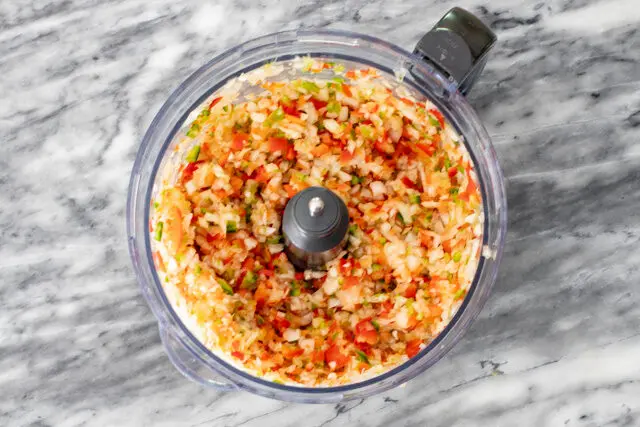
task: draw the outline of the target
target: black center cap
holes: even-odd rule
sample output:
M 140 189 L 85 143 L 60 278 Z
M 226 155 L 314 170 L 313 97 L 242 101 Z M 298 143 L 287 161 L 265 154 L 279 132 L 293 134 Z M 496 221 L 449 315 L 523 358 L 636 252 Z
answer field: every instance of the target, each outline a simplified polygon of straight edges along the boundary
M 345 242 L 349 225 L 349 217 L 347 208 L 343 200 L 333 192 L 323 187 L 310 187 L 298 193 L 290 199 L 285 209 L 282 222 L 283 232 L 285 243 L 290 260 L 300 268 L 306 268 L 322 265 L 336 256 Z

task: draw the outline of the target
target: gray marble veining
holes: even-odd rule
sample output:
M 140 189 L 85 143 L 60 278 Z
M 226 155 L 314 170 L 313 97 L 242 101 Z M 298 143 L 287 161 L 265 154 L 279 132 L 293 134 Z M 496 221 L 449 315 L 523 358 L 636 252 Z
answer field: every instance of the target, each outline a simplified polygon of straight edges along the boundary
M 197 426 L 397 426 L 565 426 L 640 425 L 640 63 L 640 9 L 637 0 L 462 0 L 456 4 L 478 13 L 500 37 L 485 72 L 469 97 L 493 138 L 506 177 L 509 207 L 509 232 L 501 272 L 490 300 L 471 330 L 445 359 L 401 388 L 365 400 L 333 405 L 292 405 L 241 393 L 217 393 L 188 382 L 171 366 L 160 345 L 155 320 L 139 294 L 127 253 L 123 219 L 129 174 L 141 136 L 165 98 L 190 72 L 222 50 L 267 32 L 304 27 L 325 27 L 354 30 L 381 37 L 409 49 L 453 3 L 438 0 L 291 2 L 228 0 L 213 2 L 114 0 L 40 1 L 14 0 L 0 3 L 0 301 L 0 425 L 5 426 Z

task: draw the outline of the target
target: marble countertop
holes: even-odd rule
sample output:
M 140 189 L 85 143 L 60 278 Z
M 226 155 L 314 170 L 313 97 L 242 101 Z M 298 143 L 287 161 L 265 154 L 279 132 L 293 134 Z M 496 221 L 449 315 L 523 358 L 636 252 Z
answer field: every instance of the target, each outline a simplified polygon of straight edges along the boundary
M 640 9 L 636 0 L 460 0 L 457 4 L 479 14 L 500 37 L 486 70 L 469 97 L 492 137 L 507 179 L 509 228 L 502 268 L 491 298 L 472 328 L 443 361 L 402 387 L 371 398 L 334 405 L 293 405 L 242 393 L 218 393 L 189 382 L 173 368 L 162 349 L 155 320 L 139 293 L 127 252 L 124 219 L 128 179 L 141 136 L 170 92 L 197 67 L 227 48 L 267 32 L 304 27 L 349 29 L 384 38 L 408 49 L 454 3 L 437 0 L 356 0 L 317 2 L 298 0 L 286 2 L 231 0 L 192 3 L 185 0 L 81 0 L 56 2 L 17 0 L 0 4 L 0 237 L 0 425 L 7 426 L 419 426 L 604 426 L 640 425 L 640 71 Z

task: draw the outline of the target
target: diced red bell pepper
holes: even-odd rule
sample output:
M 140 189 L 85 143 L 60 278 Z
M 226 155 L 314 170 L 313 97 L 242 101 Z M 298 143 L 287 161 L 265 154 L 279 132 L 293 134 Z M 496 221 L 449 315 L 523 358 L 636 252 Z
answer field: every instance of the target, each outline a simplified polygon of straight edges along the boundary
M 209 106 L 209 109 L 211 109 L 218 103 L 222 100 L 222 97 L 218 97 L 214 99 L 213 99 Z
M 261 271 L 260 269 L 260 274 L 263 274 L 267 277 L 274 277 L 274 271 L 269 269 L 262 269 Z
M 298 348 L 285 347 L 282 352 L 282 356 L 283 355 L 285 359 L 292 359 L 303 354 L 304 353 L 304 349 L 298 347 Z
M 428 248 L 431 244 L 432 240 L 432 237 L 426 233 L 425 234 L 424 230 L 421 230 L 419 234 L 421 245 Z
M 350 259 L 341 259 L 339 263 L 338 268 L 339 272 L 342 274 L 350 273 L 352 266 L 352 260 Z
M 396 154 L 399 156 L 405 155 L 410 156 L 414 154 L 414 152 L 408 145 L 406 140 L 403 139 L 402 138 L 396 146 Z
M 471 174 L 467 173 L 468 177 L 468 185 L 466 191 L 472 193 L 476 191 L 477 187 L 477 186 L 474 180 L 470 175 Z
M 355 346 L 363 352 L 368 355 L 372 354 L 371 353 L 371 345 L 365 342 L 358 342 L 357 339 L 354 343 Z
M 374 143 L 374 148 L 383 154 L 393 154 L 395 151 L 395 147 L 389 142 L 387 141 L 379 140 Z
M 314 363 L 319 363 L 323 362 L 325 358 L 325 354 L 324 350 L 314 350 L 311 357 L 311 361 Z
M 445 124 L 445 121 L 443 115 L 436 109 L 431 109 L 427 111 L 434 116 L 438 121 L 439 122 L 441 127 L 444 128 Z
M 416 184 L 407 177 L 406 176 L 402 178 L 401 181 L 407 188 L 415 189 L 416 188 Z
M 272 322 L 273 326 L 277 329 L 281 331 L 283 331 L 287 329 L 291 325 L 289 321 L 285 318 L 283 318 L 276 316 Z
M 345 355 L 340 352 L 340 348 L 334 344 L 326 350 L 325 355 L 325 360 L 327 364 L 334 362 L 335 364 L 335 370 L 338 370 L 346 366 L 349 361 L 349 357 Z
M 421 340 L 417 339 L 410 341 L 407 344 L 406 349 L 406 353 L 409 358 L 411 358 L 418 354 L 420 351 L 420 346 L 422 342 Z
M 467 186 L 464 192 L 460 193 L 458 197 L 461 200 L 468 201 L 470 196 L 476 192 L 477 190 L 477 186 L 475 182 L 471 176 L 469 170 L 466 171 L 468 182 Z
M 365 319 L 356 324 L 355 329 L 355 342 L 362 342 L 371 345 L 377 344 L 379 338 L 378 333 L 372 323 L 370 319 Z
M 342 288 L 344 289 L 348 289 L 352 287 L 357 285 L 359 281 L 359 278 L 354 276 L 348 276 L 343 279 L 343 284 Z
M 254 264 L 255 262 L 253 258 L 249 257 L 245 259 L 242 264 L 242 268 L 248 270 L 253 270 Z
M 352 332 L 348 330 L 344 330 L 346 331 L 343 331 L 343 338 L 348 341 L 350 342 L 354 342 L 355 340 L 355 334 Z
M 393 308 L 394 307 L 394 303 L 389 300 L 388 300 L 382 303 L 382 309 L 380 313 L 381 315 L 385 315 L 389 313 Z
M 352 153 L 347 150 L 345 150 L 341 152 L 340 157 L 340 163 L 342 163 L 344 165 L 348 165 L 354 157 Z
M 269 179 L 269 177 L 264 166 L 260 166 L 254 173 L 255 175 L 254 179 L 258 182 L 263 183 L 267 182 Z
M 327 102 L 316 99 L 312 97 L 309 101 L 313 104 L 317 111 L 318 110 L 327 106 Z
M 413 298 L 416 296 L 417 290 L 417 285 L 414 283 L 412 283 L 408 285 L 409 286 L 405 289 L 404 296 L 407 298 Z
M 246 277 L 247 271 L 248 270 L 243 269 L 240 273 L 235 283 L 236 283 L 236 287 L 240 287 L 242 285 L 245 275 Z M 237 294 L 240 291 L 236 291 Z M 241 289 L 239 290 L 244 290 L 242 289 Z
M 291 102 L 292 103 L 281 103 L 281 107 L 285 113 L 285 114 L 297 117 L 300 117 L 301 114 L 299 110 L 298 112 L 297 106 L 295 103 Z
M 423 143 L 415 143 L 416 147 L 418 148 L 426 154 L 430 156 L 434 154 L 435 153 L 435 149 L 432 145 L 428 145 Z
M 288 184 L 285 184 L 283 187 L 284 189 L 287 193 L 288 197 L 292 198 L 293 197 L 297 194 L 298 191 L 292 186 Z
M 213 234 L 208 233 L 206 237 L 206 239 L 208 243 L 212 243 L 217 240 L 221 237 L 219 234 Z
M 286 153 L 290 145 L 287 139 L 283 138 L 274 137 L 270 137 L 268 140 L 268 149 L 270 152 L 274 152 L 279 151 L 283 153 Z
M 294 149 L 293 145 L 290 144 L 286 154 L 286 159 L 291 161 L 295 159 L 296 155 L 295 149 Z
M 326 280 L 326 274 L 325 276 L 321 278 L 315 279 L 312 281 L 313 285 L 313 287 L 318 289 L 321 288 Z
M 239 151 L 243 149 L 248 141 L 249 137 L 249 135 L 245 133 L 236 133 L 233 137 L 231 146 L 231 150 L 234 151 Z
M 185 183 L 191 180 L 193 177 L 194 172 L 197 170 L 202 162 L 192 162 L 194 163 L 189 163 L 184 169 L 182 173 L 182 177 L 181 179 L 182 183 Z

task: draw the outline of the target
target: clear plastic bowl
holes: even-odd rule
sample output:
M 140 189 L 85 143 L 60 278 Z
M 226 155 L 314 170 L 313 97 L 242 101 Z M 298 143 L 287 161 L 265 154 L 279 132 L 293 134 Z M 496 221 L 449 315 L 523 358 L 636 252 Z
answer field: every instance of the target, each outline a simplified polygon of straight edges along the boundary
M 502 174 L 488 135 L 474 111 L 460 92 L 455 82 L 424 61 L 422 57 L 375 38 L 355 33 L 332 31 L 293 31 L 268 35 L 238 46 L 213 59 L 194 73 L 176 89 L 159 111 L 145 135 L 134 164 L 130 182 L 127 209 L 127 229 L 130 254 L 142 292 L 158 321 L 161 338 L 171 361 L 181 373 L 197 383 L 223 390 L 244 390 L 274 399 L 312 403 L 329 403 L 369 396 L 398 386 L 420 374 L 444 356 L 467 330 L 487 299 L 496 277 L 506 230 L 506 201 Z M 406 73 L 402 82 L 420 97 L 426 97 L 436 104 L 462 136 L 474 162 L 482 194 L 485 218 L 483 241 L 485 247 L 472 285 L 460 308 L 446 328 L 420 353 L 403 364 L 374 378 L 344 386 L 317 388 L 281 385 L 255 377 L 230 365 L 205 348 L 184 325 L 169 303 L 156 273 L 152 257 L 150 234 L 148 230 L 150 203 L 158 170 L 167 158 L 189 114 L 220 88 L 228 80 L 267 62 L 289 60 L 294 57 L 308 55 L 359 67 L 374 67 L 386 74 Z

